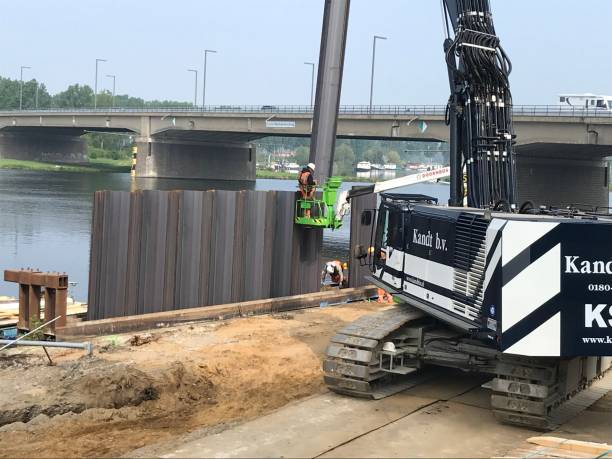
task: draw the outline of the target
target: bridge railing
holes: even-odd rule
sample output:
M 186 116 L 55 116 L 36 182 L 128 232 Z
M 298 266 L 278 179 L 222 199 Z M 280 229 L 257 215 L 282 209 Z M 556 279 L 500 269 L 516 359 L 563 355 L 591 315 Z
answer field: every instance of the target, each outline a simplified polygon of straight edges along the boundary
M 300 105 L 216 105 L 218 106 L 195 107 L 153 107 L 119 108 L 53 108 L 18 110 L 0 110 L 0 115 L 22 115 L 52 113 L 114 114 L 147 113 L 181 114 L 190 113 L 196 114 L 219 113 L 244 114 L 295 114 L 310 115 L 314 112 L 312 106 Z M 340 107 L 340 113 L 347 115 L 363 115 L 444 116 L 448 107 L 444 105 L 379 105 L 371 107 L 364 105 L 345 105 Z M 562 105 L 515 105 L 512 110 L 515 116 L 581 117 L 612 118 L 612 110 L 586 107 L 577 107 Z

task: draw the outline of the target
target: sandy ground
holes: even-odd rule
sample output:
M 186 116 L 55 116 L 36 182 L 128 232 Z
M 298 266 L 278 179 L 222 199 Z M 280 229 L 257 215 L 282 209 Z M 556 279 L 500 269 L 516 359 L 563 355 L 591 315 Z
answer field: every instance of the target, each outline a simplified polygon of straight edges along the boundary
M 325 392 L 321 370 L 321 359 L 329 338 L 346 323 L 378 309 L 378 305 L 361 303 L 339 307 L 213 323 L 200 323 L 140 334 L 136 340 L 132 334 L 95 339 L 94 357 L 85 357 L 81 351 L 49 350 L 55 365 L 49 366 L 41 350 L 16 350 L 0 357 L 0 446 L 0 457 L 115 457 L 150 444 L 171 440 L 195 430 L 254 419 L 296 400 Z
M 608 396 L 556 432 L 545 433 L 503 424 L 496 421 L 490 408 L 490 391 L 482 388 L 484 376 L 449 370 L 437 371 L 435 378 L 386 399 L 375 401 L 344 397 L 328 392 L 297 401 L 259 418 L 222 429 L 202 429 L 181 438 L 162 442 L 129 453 L 130 457 L 196 458 L 203 457 L 226 458 L 258 458 L 275 457 L 310 458 L 369 458 L 386 457 L 393 458 L 534 457 L 533 446 L 526 441 L 530 438 L 545 435 L 592 442 L 612 444 L 612 397 Z M 562 457 L 586 457 L 567 452 Z

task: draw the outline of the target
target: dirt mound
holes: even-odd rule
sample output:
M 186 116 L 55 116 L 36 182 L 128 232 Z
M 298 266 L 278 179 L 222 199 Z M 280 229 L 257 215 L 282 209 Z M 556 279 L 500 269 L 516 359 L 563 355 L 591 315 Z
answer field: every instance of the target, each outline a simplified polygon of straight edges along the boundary
M 18 422 L 26 423 L 37 416 L 42 415 L 52 417 L 68 413 L 80 413 L 90 408 L 110 408 L 117 409 L 126 406 L 139 406 L 142 402 L 157 398 L 158 390 L 152 377 L 141 371 L 133 365 L 123 363 L 107 362 L 97 359 L 82 359 L 73 364 L 50 367 L 39 364 L 30 365 L 27 369 L 23 370 L 19 381 L 15 381 L 19 390 L 17 395 L 5 390 L 5 396 L 0 395 L 0 411 L 0 426 Z M 13 369 L 13 377 L 18 373 Z
M 28 360 L 15 367 L 0 369 L 0 379 L 7 390 L 0 392 L 0 424 L 14 423 L 0 427 L 0 457 L 116 457 L 150 444 L 175 438 L 202 427 L 213 427 L 254 418 L 296 400 L 325 390 L 322 378 L 321 358 L 330 336 L 345 324 L 373 310 L 367 304 L 296 313 L 291 320 L 278 320 L 272 317 L 256 317 L 212 324 L 198 324 L 151 332 L 154 336 L 145 343 L 131 335 L 100 338 L 94 343 L 97 350 L 94 359 L 83 358 L 82 353 L 70 351 L 54 353 L 55 367 L 46 366 L 43 356 L 39 356 L 37 365 Z
M 69 397 L 76 396 L 81 399 L 81 403 L 90 408 L 112 408 L 117 409 L 126 406 L 139 406 L 142 402 L 157 399 L 159 390 L 151 376 L 129 364 L 99 361 L 67 376 L 62 382 L 64 396 Z

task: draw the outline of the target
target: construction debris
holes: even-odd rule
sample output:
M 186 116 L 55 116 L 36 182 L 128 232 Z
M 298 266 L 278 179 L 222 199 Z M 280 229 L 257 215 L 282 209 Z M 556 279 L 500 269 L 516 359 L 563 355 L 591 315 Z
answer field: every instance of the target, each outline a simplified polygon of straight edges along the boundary
M 5 282 L 19 283 L 19 318 L 17 326 L 19 330 L 29 331 L 40 323 L 42 316 L 51 325 L 46 333 L 55 334 L 55 327 L 66 325 L 68 282 L 68 277 L 65 273 L 61 274 L 56 272 L 43 272 L 36 270 L 27 269 L 25 270 L 5 270 L 4 275 Z M 40 306 L 44 294 L 44 309 Z M 49 322 L 57 317 L 57 321 Z
M 129 341 L 129 344 L 134 347 L 137 347 L 145 345 L 150 343 L 156 340 L 159 336 L 155 337 L 155 336 L 149 333 L 146 334 L 133 336 Z
M 369 299 L 376 295 L 376 290 L 372 287 L 362 287 L 360 288 L 301 295 L 290 297 L 260 300 L 224 305 L 154 313 L 70 324 L 65 327 L 58 329 L 57 334 L 63 339 L 87 336 L 97 336 L 138 331 L 151 329 L 162 328 L 183 323 L 201 321 L 213 321 L 257 315 L 279 313 L 309 308 L 325 306 Z
M 612 446 L 607 444 L 579 441 L 555 437 L 532 437 L 527 440 L 528 444 L 536 445 L 532 448 L 524 447 L 511 452 L 507 457 L 532 458 L 612 458 Z

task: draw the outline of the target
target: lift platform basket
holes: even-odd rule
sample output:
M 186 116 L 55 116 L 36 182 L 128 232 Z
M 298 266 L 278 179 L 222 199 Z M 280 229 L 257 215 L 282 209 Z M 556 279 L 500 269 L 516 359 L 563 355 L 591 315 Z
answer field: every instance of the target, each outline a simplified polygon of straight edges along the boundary
M 295 218 L 295 223 L 306 227 L 337 230 L 342 227 L 342 220 L 337 217 L 334 210 L 339 190 L 342 184 L 341 178 L 337 177 L 331 177 L 322 188 L 322 198 L 318 200 L 316 191 L 312 199 L 300 199 L 296 201 Z

